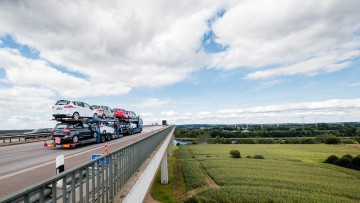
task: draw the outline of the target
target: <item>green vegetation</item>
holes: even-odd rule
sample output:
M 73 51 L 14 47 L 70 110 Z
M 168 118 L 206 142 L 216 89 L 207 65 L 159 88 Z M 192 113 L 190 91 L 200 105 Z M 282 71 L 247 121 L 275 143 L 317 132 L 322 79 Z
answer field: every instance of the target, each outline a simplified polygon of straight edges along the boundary
M 202 142 L 210 139 L 211 138 L 215 139 L 218 136 L 219 138 L 215 140 L 215 144 L 221 142 L 221 138 L 245 138 L 268 137 L 288 138 L 295 137 L 320 137 L 318 136 L 327 137 L 351 137 L 359 142 L 360 138 L 360 123 L 347 123 L 341 124 L 337 123 L 333 124 L 327 123 L 321 123 L 319 124 L 304 124 L 303 126 L 300 124 L 268 125 L 251 125 L 247 126 L 245 125 L 191 125 L 177 126 L 175 132 L 175 138 L 195 138 Z M 311 142 L 315 140 L 306 140 Z M 247 145 L 251 143 L 243 143 Z
M 345 154 L 339 159 L 337 156 L 333 155 L 329 156 L 324 162 L 325 163 L 334 164 L 342 167 L 351 168 L 356 170 L 360 170 L 359 163 L 360 159 L 360 155 L 353 157 L 353 156 L 349 154 Z
M 290 144 L 286 145 L 276 145 L 266 144 L 250 145 L 245 144 L 241 145 L 188 145 L 180 147 L 180 159 L 194 162 L 194 164 L 182 165 L 183 171 L 187 178 L 185 178 L 187 187 L 193 189 L 195 184 L 188 184 L 190 177 L 200 176 L 204 184 L 199 184 L 195 194 L 189 197 L 187 202 L 360 202 L 360 197 L 359 189 L 360 187 L 360 171 L 346 168 L 331 164 L 321 163 L 332 154 L 339 157 L 344 154 L 348 154 L 356 158 L 360 151 L 359 145 L 327 145 L 323 144 L 297 145 Z M 238 150 L 243 156 L 250 157 L 252 154 L 259 155 L 267 159 L 233 159 L 228 154 L 230 150 Z M 342 158 L 349 159 L 348 156 Z M 212 180 L 215 184 L 210 184 Z M 197 165 L 198 170 L 194 169 Z
M 181 154 L 180 158 L 180 162 L 183 170 L 183 174 L 188 191 L 189 190 L 197 188 L 203 186 L 205 183 L 205 178 L 200 166 L 194 155 L 193 156 L 190 148 L 181 147 L 180 150 L 180 154 Z
M 241 156 L 239 150 L 230 150 L 230 154 L 232 158 L 241 158 Z
M 177 147 L 173 147 L 173 156 L 168 158 L 169 184 L 165 185 L 161 184 L 161 170 L 158 171 L 156 178 L 152 186 L 151 191 L 151 197 L 156 200 L 162 202 L 173 203 L 178 202 L 182 202 L 182 199 L 184 199 L 186 195 L 186 188 L 182 174 L 181 165 L 180 166 L 179 155 L 179 148 Z

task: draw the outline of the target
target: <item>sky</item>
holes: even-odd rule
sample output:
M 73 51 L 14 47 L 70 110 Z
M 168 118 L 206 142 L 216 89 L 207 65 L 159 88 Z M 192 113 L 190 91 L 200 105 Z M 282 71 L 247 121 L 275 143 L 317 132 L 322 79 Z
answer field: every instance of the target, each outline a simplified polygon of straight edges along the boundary
M 83 101 L 92 105 L 104 105 L 114 108 L 123 108 L 134 111 L 142 116 L 145 124 L 160 123 L 163 118 L 174 124 L 227 124 L 250 123 L 273 124 L 281 123 L 360 122 L 360 11 L 360 0 L 278 0 L 274 1 L 260 0 L 196 0 L 168 1 L 164 0 L 144 1 L 133 0 L 129 1 L 117 0 L 99 1 L 1 0 L 0 5 L 0 120 L 0 129 L 30 129 L 54 126 L 51 109 L 57 100 L 63 99 Z

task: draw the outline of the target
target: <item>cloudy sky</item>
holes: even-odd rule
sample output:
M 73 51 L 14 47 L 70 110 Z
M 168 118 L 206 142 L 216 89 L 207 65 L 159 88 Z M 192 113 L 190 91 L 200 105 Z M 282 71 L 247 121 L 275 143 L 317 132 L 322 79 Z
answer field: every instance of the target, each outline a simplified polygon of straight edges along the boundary
M 106 1 L 61 1 L 1 0 L 0 5 L 0 119 L 0 129 L 14 129 L 51 127 L 51 107 L 59 99 L 82 100 L 92 105 L 97 104 L 128 109 L 142 115 L 146 125 L 165 119 L 177 124 L 198 123 L 267 123 L 300 122 L 322 122 L 360 121 L 360 0 L 278 0 L 274 1 L 262 0 L 197 0 L 168 1 L 164 0 L 142 1 L 135 0 L 129 1 L 112 0 Z

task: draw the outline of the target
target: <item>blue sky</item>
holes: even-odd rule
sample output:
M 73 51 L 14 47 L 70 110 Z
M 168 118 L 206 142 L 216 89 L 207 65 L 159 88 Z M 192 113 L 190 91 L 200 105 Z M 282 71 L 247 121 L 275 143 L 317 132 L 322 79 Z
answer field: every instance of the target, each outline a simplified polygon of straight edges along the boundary
M 305 4 L 301 1 L 284 2 L 280 4 L 260 0 L 252 1 L 186 1 L 177 5 L 161 0 L 151 3 L 139 4 L 127 1 L 115 1 L 109 6 L 93 2 L 86 4 L 68 4 L 64 2 L 46 2 L 42 3 L 22 1 L 22 7 L 11 1 L 0 2 L 0 82 L 1 116 L 6 122 L 0 125 L 0 129 L 51 127 L 51 106 L 59 99 L 71 99 L 84 101 L 90 104 L 103 104 L 113 108 L 122 107 L 142 115 L 145 123 L 150 124 L 166 119 L 175 124 L 200 123 L 219 123 L 223 124 L 246 123 L 272 123 L 301 122 L 301 116 L 307 122 L 327 122 L 360 121 L 360 28 L 358 8 L 359 1 L 310 1 Z

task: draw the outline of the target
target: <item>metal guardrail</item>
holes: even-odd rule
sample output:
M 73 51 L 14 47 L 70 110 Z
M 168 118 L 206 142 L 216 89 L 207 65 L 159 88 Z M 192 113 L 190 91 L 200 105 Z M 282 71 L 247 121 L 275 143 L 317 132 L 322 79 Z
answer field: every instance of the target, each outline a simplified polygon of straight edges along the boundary
M 111 202 L 115 196 L 153 151 L 171 131 L 176 126 L 170 126 L 150 136 L 118 150 L 74 168 L 49 178 L 38 183 L 2 198 L 0 198 L 0 203 L 21 202 L 27 203 L 40 202 L 38 203 L 50 202 L 54 203 L 59 202 L 102 202 Z M 63 187 L 56 188 L 57 182 L 63 180 Z
M 0 136 L 0 140 L 2 140 L 2 143 L 8 142 L 10 143 L 13 141 L 11 140 L 21 141 L 23 139 L 25 141 L 27 141 L 29 139 L 34 139 L 47 138 L 51 137 L 51 134 L 49 133 L 44 133 L 28 134 L 10 133 L 6 134 L 1 134 Z

